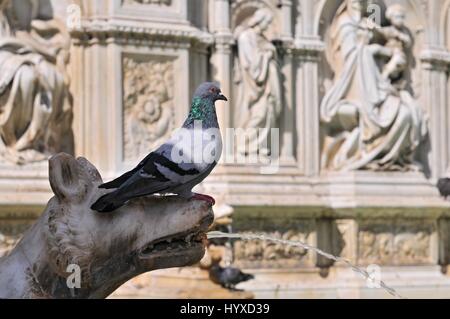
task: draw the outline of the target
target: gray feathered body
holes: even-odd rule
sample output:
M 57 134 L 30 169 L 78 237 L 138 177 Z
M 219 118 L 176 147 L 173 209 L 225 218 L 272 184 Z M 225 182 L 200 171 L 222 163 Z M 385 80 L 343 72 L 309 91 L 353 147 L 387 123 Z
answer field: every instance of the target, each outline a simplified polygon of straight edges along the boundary
M 211 172 L 219 160 L 222 150 L 222 141 L 213 100 L 194 99 L 190 113 L 182 128 L 175 132 L 169 140 L 147 156 L 132 170 L 124 174 L 111 182 L 100 185 L 100 188 L 117 189 L 101 197 L 90 207 L 98 212 L 110 212 L 125 204 L 129 199 L 152 194 L 163 194 L 172 193 L 187 198 L 193 197 L 192 188 L 204 180 Z
M 215 283 L 220 285 L 225 288 L 234 289 L 235 285 L 255 278 L 253 275 L 242 272 L 240 269 L 232 267 L 222 267 L 216 263 L 210 268 L 209 273 L 209 278 Z

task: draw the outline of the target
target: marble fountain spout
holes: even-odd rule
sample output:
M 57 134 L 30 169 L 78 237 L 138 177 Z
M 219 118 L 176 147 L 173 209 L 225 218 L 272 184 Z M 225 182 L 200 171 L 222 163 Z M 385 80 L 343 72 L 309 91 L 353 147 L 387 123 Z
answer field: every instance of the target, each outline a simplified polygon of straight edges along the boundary
M 49 162 L 49 181 L 55 195 L 49 201 L 43 213 L 33 226 L 25 233 L 22 239 L 8 255 L 0 259 L 0 298 L 104 298 L 128 280 L 142 273 L 157 269 L 186 266 L 199 262 L 204 254 L 205 233 L 213 220 L 213 213 L 210 205 L 202 201 L 189 201 L 176 198 L 144 197 L 133 201 L 111 214 L 102 214 L 92 211 L 89 207 L 100 196 L 105 193 L 96 187 L 103 182 L 96 168 L 84 158 L 76 159 L 69 155 L 62 153 L 52 157 Z

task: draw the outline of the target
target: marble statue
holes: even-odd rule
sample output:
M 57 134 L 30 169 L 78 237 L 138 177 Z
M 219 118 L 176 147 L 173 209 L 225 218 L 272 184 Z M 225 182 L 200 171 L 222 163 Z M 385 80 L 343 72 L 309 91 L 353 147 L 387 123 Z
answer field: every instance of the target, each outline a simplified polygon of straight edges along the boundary
M 281 111 L 282 101 L 280 72 L 277 57 L 276 48 L 264 34 L 273 21 L 273 15 L 269 9 L 258 9 L 248 21 L 246 25 L 236 28 L 237 47 L 238 53 L 237 82 L 239 91 L 236 103 L 239 119 L 238 126 L 247 130 L 248 136 L 247 144 L 238 145 L 239 154 L 257 154 L 266 155 L 270 154 L 270 129 L 278 127 L 277 122 Z
M 66 71 L 66 66 L 69 59 L 70 37 L 61 21 L 52 18 L 51 6 L 48 1 L 40 1 L 32 0 L 20 1 L 0 0 L 0 138 L 0 160 L 19 164 L 24 164 L 44 160 L 50 155 L 60 151 L 72 152 L 73 146 L 73 139 L 71 127 L 72 117 L 72 101 L 68 90 L 69 78 Z
M 416 150 L 427 134 L 426 118 L 407 86 L 397 84 L 405 80 L 404 70 L 411 67 L 408 63 L 405 51 L 411 46 L 412 40 L 407 29 L 404 25 L 404 11 L 397 6 L 387 11 L 392 25 L 386 28 L 376 25 L 365 17 L 367 1 L 361 0 L 346 0 L 339 9 L 330 28 L 327 56 L 335 76 L 333 85 L 324 96 L 320 108 L 321 121 L 326 130 L 327 138 L 325 138 L 322 160 L 322 166 L 329 170 L 381 170 L 385 171 L 398 170 L 420 170 L 422 165 L 415 160 Z M 378 33 L 384 36 L 386 44 L 376 41 Z
M 180 267 L 193 264 L 200 261 L 205 251 L 203 240 L 214 216 L 210 205 L 203 201 L 187 201 L 176 198 L 163 198 L 147 197 L 134 200 L 107 218 L 89 209 L 90 205 L 103 193 L 96 187 L 103 182 L 96 168 L 84 158 L 76 158 L 61 152 L 51 158 L 49 164 L 49 181 L 55 196 L 50 199 L 45 210 L 35 224 L 25 233 L 23 238 L 11 252 L 0 260 L 0 298 L 105 298 L 126 281 L 142 273 L 163 268 Z
M 398 77 L 400 73 L 406 70 L 408 66 L 408 49 L 410 49 L 413 43 L 413 39 L 408 29 L 405 24 L 405 9 L 400 5 L 396 4 L 387 8 L 386 12 L 386 16 L 391 25 L 386 27 L 380 28 L 380 32 L 387 41 L 385 46 L 389 51 L 387 55 L 391 57 L 388 63 L 384 66 L 382 74 L 385 79 Z

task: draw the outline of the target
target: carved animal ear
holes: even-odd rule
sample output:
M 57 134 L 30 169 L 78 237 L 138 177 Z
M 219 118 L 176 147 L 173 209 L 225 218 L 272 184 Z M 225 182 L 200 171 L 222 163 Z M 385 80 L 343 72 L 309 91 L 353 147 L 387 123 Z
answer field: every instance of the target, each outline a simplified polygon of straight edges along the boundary
M 102 182 L 102 178 L 96 167 L 85 158 L 83 157 L 78 157 L 77 160 L 78 162 L 81 166 L 83 171 L 93 184 L 101 184 Z
M 88 189 L 92 186 L 92 181 L 85 172 L 82 165 L 71 155 L 64 153 L 60 153 L 53 156 L 49 161 L 49 179 L 52 190 L 59 199 L 63 201 L 78 202 L 82 201 L 87 194 Z

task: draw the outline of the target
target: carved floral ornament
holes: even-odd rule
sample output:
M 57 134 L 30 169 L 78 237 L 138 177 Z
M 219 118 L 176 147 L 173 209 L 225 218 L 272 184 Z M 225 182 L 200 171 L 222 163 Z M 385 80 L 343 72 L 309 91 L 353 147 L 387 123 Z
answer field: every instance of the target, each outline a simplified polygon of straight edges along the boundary
M 173 61 L 169 59 L 159 58 L 153 58 L 142 61 L 136 58 L 129 57 L 125 57 L 123 62 L 124 84 L 124 156 L 126 160 L 133 160 L 147 153 L 148 151 L 168 138 L 174 127 L 173 95 L 174 90 L 173 67 Z

